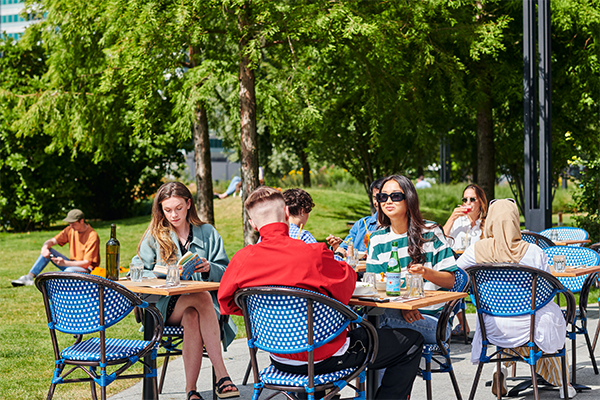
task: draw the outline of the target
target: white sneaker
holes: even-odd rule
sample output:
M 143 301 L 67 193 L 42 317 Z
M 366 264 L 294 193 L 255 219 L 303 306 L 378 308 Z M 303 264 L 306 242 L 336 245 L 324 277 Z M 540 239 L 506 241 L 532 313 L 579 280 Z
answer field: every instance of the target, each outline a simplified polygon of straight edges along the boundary
M 568 387 L 568 397 L 569 399 L 573 398 L 577 395 L 577 391 L 574 388 L 574 387 L 569 384 Z M 559 390 L 559 395 L 561 399 L 564 399 L 563 389 L 562 385 Z
M 30 276 L 32 275 L 27 274 L 25 275 L 20 277 L 19 279 L 11 281 L 11 284 L 16 287 L 19 286 L 30 286 L 34 284 L 34 278 Z
M 501 395 L 501 396 L 505 396 L 508 392 L 506 379 L 508 374 L 507 369 L 503 364 L 501 367 L 500 375 L 501 374 L 500 378 L 502 386 Z M 495 367 L 494 369 L 492 381 L 492 393 L 497 396 L 497 383 L 496 376 L 497 370 Z

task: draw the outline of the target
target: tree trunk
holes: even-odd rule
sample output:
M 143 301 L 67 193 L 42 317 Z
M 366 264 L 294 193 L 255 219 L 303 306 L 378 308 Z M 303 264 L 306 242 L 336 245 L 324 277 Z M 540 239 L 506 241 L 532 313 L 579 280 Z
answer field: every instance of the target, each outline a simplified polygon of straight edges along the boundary
M 196 205 L 200 219 L 214 226 L 213 188 L 212 179 L 212 172 L 209 137 L 206 109 L 203 104 L 197 104 L 195 111 L 195 121 L 193 127 L 193 132 L 195 155 L 196 178 L 197 194 Z
M 196 207 L 201 220 L 214 226 L 213 188 L 212 181 L 212 172 L 207 114 L 205 106 L 201 101 L 195 108 L 195 117 L 193 125 L 194 159 L 196 172 L 195 176 L 196 180 L 197 192 Z M 197 66 L 196 61 L 194 56 L 200 52 L 198 48 L 190 47 L 189 49 L 190 63 L 193 68 Z
M 477 182 L 484 191 L 488 201 L 495 199 L 495 155 L 494 136 L 492 114 L 492 103 L 490 89 L 488 85 L 482 89 L 482 95 L 486 97 L 480 102 L 477 111 Z
M 311 187 L 310 165 L 308 161 L 308 158 L 303 148 L 299 153 L 300 157 L 302 166 L 303 176 L 303 186 L 307 188 Z
M 244 203 L 248 196 L 258 185 L 258 163 L 256 117 L 255 78 L 254 71 L 249 68 L 250 60 L 245 54 L 245 50 L 248 43 L 246 28 L 249 24 L 250 10 L 249 4 L 247 2 L 243 7 L 244 12 L 240 14 L 239 21 L 239 28 L 242 35 L 239 44 L 240 63 L 239 78 L 240 117 L 241 127 L 240 133 L 241 147 L 242 189 L 243 191 L 242 200 Z M 258 235 L 248 221 L 248 216 L 244 206 L 242 213 L 244 232 L 244 245 L 257 243 Z

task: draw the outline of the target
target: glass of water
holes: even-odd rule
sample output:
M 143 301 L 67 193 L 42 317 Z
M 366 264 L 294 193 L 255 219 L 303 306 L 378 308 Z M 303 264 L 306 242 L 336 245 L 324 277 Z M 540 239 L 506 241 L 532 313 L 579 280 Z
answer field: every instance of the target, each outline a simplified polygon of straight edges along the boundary
M 407 274 L 408 297 L 414 298 L 412 297 L 420 298 L 424 297 L 424 282 L 422 274 Z
M 561 273 L 565 271 L 566 267 L 566 256 L 564 255 L 554 255 L 553 257 L 553 261 L 554 269 L 557 273 Z
M 132 262 L 130 263 L 129 274 L 132 282 L 141 282 L 143 277 L 144 266 L 143 263 L 139 262 Z
M 168 266 L 165 285 L 174 287 L 175 286 L 179 286 L 180 284 L 180 275 L 179 266 L 176 264 L 170 264 Z

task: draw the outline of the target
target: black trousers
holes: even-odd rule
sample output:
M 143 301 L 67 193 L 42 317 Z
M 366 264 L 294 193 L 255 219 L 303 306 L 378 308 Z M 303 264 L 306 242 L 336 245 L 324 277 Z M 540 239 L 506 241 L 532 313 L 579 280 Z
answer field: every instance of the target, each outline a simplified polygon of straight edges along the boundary
M 376 399 L 387 399 L 392 400 L 409 399 L 414 380 L 417 374 L 424 341 L 423 337 L 419 332 L 408 329 L 390 329 L 382 328 L 377 330 L 378 336 L 379 350 L 374 362 L 368 368 L 381 369 L 386 368 L 381 384 L 376 395 Z M 360 365 L 366 357 L 366 349 L 363 343 L 367 343 L 368 337 L 364 328 L 360 327 L 347 333 L 350 340 L 349 348 L 343 355 L 332 357 L 315 364 L 315 375 L 322 374 Z M 308 374 L 308 369 L 306 365 L 298 366 L 292 366 L 271 360 L 274 366 L 281 371 L 297 374 Z

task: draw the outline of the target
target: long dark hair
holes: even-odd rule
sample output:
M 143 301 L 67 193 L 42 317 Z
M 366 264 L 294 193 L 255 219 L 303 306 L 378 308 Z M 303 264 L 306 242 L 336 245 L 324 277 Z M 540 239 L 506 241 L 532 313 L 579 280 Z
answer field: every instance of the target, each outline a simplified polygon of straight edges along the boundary
M 422 249 L 423 244 L 428 240 L 423 237 L 423 229 L 432 229 L 440 225 L 436 223 L 427 227 L 419 208 L 419 199 L 415 188 L 411 180 L 404 176 L 400 175 L 392 175 L 385 178 L 381 184 L 382 190 L 386 183 L 392 180 L 396 181 L 404 193 L 407 211 L 408 227 L 407 231 L 408 245 L 408 253 L 412 260 L 411 264 L 424 264 L 425 258 Z M 380 205 L 381 212 L 378 215 L 378 222 L 380 226 L 385 227 L 391 226 L 391 220 L 385 213 Z
M 482 233 L 482 237 L 483 239 L 483 234 L 485 222 L 487 216 L 488 206 L 488 202 L 485 193 L 481 187 L 476 184 L 468 184 L 463 191 L 463 197 L 464 193 L 467 189 L 471 189 L 475 191 L 477 198 L 480 203 L 480 207 L 479 218 L 481 220 L 480 224 L 480 228 Z

